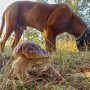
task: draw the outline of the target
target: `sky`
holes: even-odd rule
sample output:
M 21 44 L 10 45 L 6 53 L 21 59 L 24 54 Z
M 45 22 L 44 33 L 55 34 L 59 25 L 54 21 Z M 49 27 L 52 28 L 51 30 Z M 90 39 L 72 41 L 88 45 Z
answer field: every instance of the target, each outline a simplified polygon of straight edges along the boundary
M 20 0 L 0 0 L 0 25 L 1 23 L 2 15 L 5 9 L 11 4 L 16 1 L 22 1 Z M 24 1 L 26 0 L 21 0 Z M 31 0 L 34 1 L 36 0 Z
M 26 1 L 24 0 L 0 0 L 0 27 L 1 25 L 2 15 L 5 9 L 11 4 L 16 1 Z M 54 1 L 52 0 L 48 0 L 48 3 L 54 3 Z M 32 1 L 36 1 L 37 0 L 30 0 Z M 29 1 L 31 1 L 29 0 L 27 0 Z

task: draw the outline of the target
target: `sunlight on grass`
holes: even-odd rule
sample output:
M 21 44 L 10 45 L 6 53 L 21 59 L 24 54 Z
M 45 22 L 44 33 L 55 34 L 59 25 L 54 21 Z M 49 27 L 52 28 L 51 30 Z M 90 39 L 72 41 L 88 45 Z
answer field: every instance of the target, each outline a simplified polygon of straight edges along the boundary
M 85 83 L 89 83 L 85 76 L 83 76 L 79 69 L 81 68 L 85 68 L 90 67 L 90 52 L 84 51 L 86 52 L 79 52 L 77 49 L 75 41 L 68 41 L 62 40 L 57 42 L 57 51 L 49 55 L 49 59 L 47 63 L 44 66 L 43 64 L 43 68 L 34 68 L 34 70 L 31 70 L 31 73 L 30 78 L 27 79 L 27 81 L 17 80 L 13 79 L 9 79 L 7 76 L 7 71 L 9 71 L 10 67 L 9 67 L 10 65 L 6 67 L 5 71 L 0 77 L 0 82 L 1 86 L 0 90 L 75 90 L 76 88 L 85 87 L 83 86 Z M 6 60 L 8 60 L 8 59 L 12 61 L 14 60 L 14 58 L 10 58 L 12 55 L 12 51 L 9 50 L 10 46 L 7 46 L 5 49 L 6 53 L 5 57 L 4 54 L 1 54 L 1 63 L 6 63 L 5 59 Z M 82 84 L 82 86 L 76 86 L 75 86 L 69 85 L 73 83 L 73 85 Z M 42 44 L 41 47 L 45 48 L 45 44 Z M 85 79 L 82 80 L 79 80 L 81 77 Z M 85 88 L 90 88 L 89 86 L 86 86 Z M 6 56 L 10 55 L 10 57 L 9 58 Z M 5 64 L 1 66 L 2 68 Z M 34 71 L 35 70 L 37 71 Z
M 76 42 L 74 41 L 70 41 L 60 40 L 62 41 L 58 41 L 57 44 L 57 49 L 61 49 L 64 50 L 62 49 L 73 52 L 78 52 L 77 45 L 76 47 Z
M 62 41 L 58 41 L 57 40 L 56 45 L 57 50 L 66 50 L 72 52 L 78 52 L 77 45 L 76 47 L 76 42 L 75 41 L 71 41 L 61 40 Z M 41 47 L 45 48 L 45 44 L 41 44 Z

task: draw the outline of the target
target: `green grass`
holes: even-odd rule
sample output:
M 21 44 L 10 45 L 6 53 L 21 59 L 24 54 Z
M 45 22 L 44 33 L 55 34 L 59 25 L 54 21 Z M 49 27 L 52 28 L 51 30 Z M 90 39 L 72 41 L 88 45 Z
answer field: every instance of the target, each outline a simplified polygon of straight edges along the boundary
M 35 66 L 35 68 L 30 70 L 31 74 L 30 75 L 30 79 L 29 77 L 26 81 L 11 79 L 7 77 L 7 72 L 8 72 L 10 68 L 8 65 L 4 72 L 0 77 L 0 90 L 76 90 L 89 90 L 90 86 L 90 85 L 87 84 L 90 82 L 85 76 L 83 78 L 83 74 L 80 72 L 80 68 L 90 68 L 90 52 L 83 52 L 73 51 L 68 50 L 66 46 L 65 46 L 66 48 L 59 48 L 62 46 L 58 45 L 58 50 L 52 54 L 49 55 L 50 57 L 47 63 L 46 64 L 39 67 L 40 66 Z M 4 66 L 8 60 L 14 60 L 14 59 L 10 57 L 12 57 L 12 53 L 7 47 L 6 49 L 6 53 L 4 54 L 1 53 L 0 56 L 0 67 L 4 67 Z M 81 83 L 83 85 L 79 86 L 76 85 Z M 70 48 L 71 47 L 72 45 L 70 44 Z M 86 84 L 86 88 L 85 86 L 84 84 Z M 82 78 L 84 79 L 81 79 Z

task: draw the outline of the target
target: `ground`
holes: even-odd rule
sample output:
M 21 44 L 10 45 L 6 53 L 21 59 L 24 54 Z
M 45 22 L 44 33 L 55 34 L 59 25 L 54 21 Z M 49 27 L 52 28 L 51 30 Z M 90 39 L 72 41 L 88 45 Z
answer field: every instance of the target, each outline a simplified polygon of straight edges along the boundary
M 29 74 L 30 76 L 23 81 L 24 80 L 20 80 L 12 79 L 7 77 L 7 73 L 9 70 L 12 63 L 14 59 L 15 58 L 11 55 L 4 54 L 0 54 L 0 67 L 2 67 L 3 68 L 6 64 L 8 61 L 8 65 L 5 67 L 4 71 L 0 77 L 0 90 L 90 90 L 90 83 L 89 78 L 88 78 L 83 74 L 85 73 L 80 72 L 81 67 L 82 68 L 84 69 L 86 68 L 90 68 L 90 52 L 86 51 L 84 52 L 80 52 L 73 46 L 76 49 L 73 49 L 70 45 L 72 44 L 68 44 L 66 48 L 65 47 L 60 49 L 59 47 L 58 50 L 52 54 L 49 55 L 49 59 L 47 63 L 43 65 L 36 65 L 32 66 L 31 71 L 30 69 Z M 59 46 L 61 47 L 60 44 Z M 70 46 L 71 48 L 68 47 Z M 69 49 L 66 49 L 67 48 Z

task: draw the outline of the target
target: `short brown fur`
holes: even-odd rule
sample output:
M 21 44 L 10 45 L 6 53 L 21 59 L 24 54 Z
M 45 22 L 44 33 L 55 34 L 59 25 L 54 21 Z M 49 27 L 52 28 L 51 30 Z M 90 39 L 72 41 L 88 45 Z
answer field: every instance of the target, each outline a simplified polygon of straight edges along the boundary
M 2 23 L 1 27 L 0 34 L 2 33 L 5 21 L 6 19 L 6 32 L 1 42 L 1 51 L 3 52 L 6 41 L 14 30 L 15 35 L 15 39 L 12 45 L 12 50 L 16 46 L 20 39 L 23 33 L 23 32 L 26 28 L 28 26 L 35 28 L 41 31 L 42 32 L 44 32 L 46 45 L 46 50 L 51 51 L 55 51 L 56 49 L 56 36 L 61 33 L 66 32 L 67 32 L 77 37 L 84 31 L 87 26 L 87 24 L 78 16 L 65 4 L 51 4 L 35 2 L 27 1 L 19 1 L 10 5 L 5 11 L 2 18 Z

